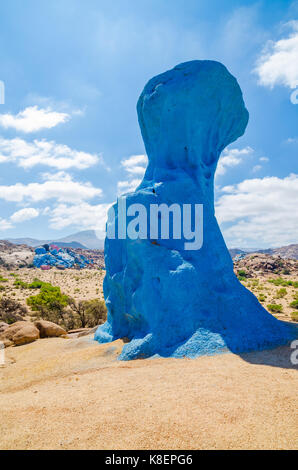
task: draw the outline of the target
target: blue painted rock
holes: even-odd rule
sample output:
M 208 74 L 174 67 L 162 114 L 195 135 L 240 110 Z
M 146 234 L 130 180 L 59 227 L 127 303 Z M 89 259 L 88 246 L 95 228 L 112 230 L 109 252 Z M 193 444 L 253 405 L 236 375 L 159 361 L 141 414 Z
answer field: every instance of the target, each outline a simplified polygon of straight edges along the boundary
M 194 357 L 205 354 L 212 354 L 229 350 L 235 353 L 268 348 L 287 343 L 291 339 L 297 336 L 297 330 L 291 325 L 278 321 L 263 308 L 254 295 L 245 288 L 234 275 L 232 262 L 214 214 L 214 175 L 219 157 L 224 148 L 244 133 L 248 120 L 248 113 L 245 107 L 240 87 L 235 79 L 222 64 L 212 61 L 191 61 L 177 66 L 173 69 L 151 79 L 144 88 L 137 105 L 138 118 L 149 161 L 143 180 L 135 192 L 126 195 L 126 205 L 141 204 L 148 209 L 153 204 L 202 204 L 204 212 L 203 243 L 200 249 L 185 249 L 185 240 L 158 237 L 143 239 L 117 239 L 119 200 L 114 206 L 115 217 L 108 222 L 108 229 L 116 228 L 116 239 L 105 238 L 106 276 L 104 282 L 104 294 L 108 311 L 107 322 L 98 328 L 94 338 L 100 342 L 109 342 L 125 336 L 131 341 L 125 344 L 120 359 L 125 360 L 153 356 Z

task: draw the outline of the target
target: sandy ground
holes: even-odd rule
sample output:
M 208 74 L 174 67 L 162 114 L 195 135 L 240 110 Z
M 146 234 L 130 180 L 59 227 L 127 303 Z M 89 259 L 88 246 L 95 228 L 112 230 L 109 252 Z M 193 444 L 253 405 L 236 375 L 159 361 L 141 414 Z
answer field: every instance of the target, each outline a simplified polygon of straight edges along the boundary
M 64 293 L 78 300 L 87 300 L 95 298 L 103 298 L 102 285 L 105 274 L 104 270 L 85 269 L 81 270 L 70 269 L 63 271 L 54 268 L 49 271 L 43 271 L 39 269 L 27 268 L 21 268 L 10 271 L 0 267 L 0 284 L 5 289 L 0 293 L 26 304 L 26 298 L 32 295 L 36 295 L 38 290 L 18 288 L 14 286 L 16 277 L 26 283 L 31 283 L 36 277 L 42 281 L 48 282 L 56 286 L 59 286 Z M 1 278 L 8 280 L 1 283 Z
M 297 449 L 298 420 L 297 403 L 298 375 L 290 361 L 291 349 L 287 347 L 239 356 L 228 354 L 195 359 L 159 359 L 122 362 L 117 360 L 123 344 L 120 340 L 108 345 L 99 345 L 88 336 L 77 339 L 43 339 L 28 345 L 6 349 L 6 365 L 0 369 L 0 414 L 0 449 L 241 449 Z
M 281 277 L 287 281 L 298 281 L 297 275 L 290 275 L 286 276 L 273 274 L 261 274 L 257 277 L 248 279 L 241 283 L 258 298 L 263 307 L 267 309 L 268 304 L 278 304 L 282 306 L 282 312 L 274 313 L 275 317 L 283 321 L 293 321 L 292 314 L 298 311 L 290 307 L 290 303 L 297 298 L 298 293 L 298 289 L 292 286 L 276 286 L 268 281 L 271 279 L 276 279 Z M 286 293 L 284 297 L 280 297 L 279 292 L 282 287 L 285 289 Z M 265 296 L 265 300 L 260 300 L 261 295 Z

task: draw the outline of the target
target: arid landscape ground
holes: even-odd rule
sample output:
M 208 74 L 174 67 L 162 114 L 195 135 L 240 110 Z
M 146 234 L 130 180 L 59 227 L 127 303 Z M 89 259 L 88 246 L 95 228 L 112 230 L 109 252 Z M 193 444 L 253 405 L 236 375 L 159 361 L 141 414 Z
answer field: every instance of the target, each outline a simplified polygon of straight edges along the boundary
M 194 360 L 165 358 L 122 362 L 117 360 L 123 345 L 122 339 L 102 346 L 93 341 L 93 334 L 79 337 L 73 333 L 64 337 L 39 339 L 29 344 L 5 348 L 5 364 L 0 367 L 0 407 L 1 411 L 0 430 L 0 449 L 224 449 L 297 449 L 297 430 L 298 426 L 297 399 L 298 378 L 297 366 L 290 362 L 292 351 L 290 345 L 267 351 L 237 355 L 228 353 L 211 357 L 201 357 Z M 272 304 L 282 305 L 282 311 L 273 314 L 280 319 L 293 322 L 293 309 L 290 304 L 297 296 L 297 260 L 285 261 L 283 266 L 275 266 L 276 258 L 258 256 L 236 262 L 235 269 L 243 284 L 262 300 L 264 306 Z M 0 283 L 3 287 L 1 294 L 25 303 L 32 290 L 15 286 L 16 277 L 28 284 L 36 278 L 60 287 L 62 292 L 79 300 L 103 298 L 102 285 L 105 270 L 91 269 L 61 271 L 54 269 L 47 271 L 17 267 L 13 270 L 0 268 L 0 277 L 7 280 Z M 272 280 L 284 279 L 287 285 L 274 284 Z

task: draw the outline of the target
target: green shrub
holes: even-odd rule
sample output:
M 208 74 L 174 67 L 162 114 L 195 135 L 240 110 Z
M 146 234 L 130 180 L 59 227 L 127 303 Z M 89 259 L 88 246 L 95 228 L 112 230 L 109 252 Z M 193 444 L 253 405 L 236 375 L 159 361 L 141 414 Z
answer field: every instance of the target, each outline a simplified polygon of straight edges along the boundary
M 238 279 L 243 280 L 243 279 L 239 279 L 244 277 L 244 281 L 247 277 L 247 272 L 245 270 L 241 269 L 237 271 L 237 273 Z
M 60 287 L 53 286 L 49 283 L 42 283 L 41 289 L 39 294 L 27 298 L 27 303 L 33 310 L 38 311 L 40 307 L 45 307 L 51 310 L 60 310 L 68 305 L 68 296 L 61 293 Z
M 27 286 L 31 289 L 40 289 L 45 283 L 42 281 L 41 281 L 37 278 L 35 278 L 33 282 Z
M 16 288 L 27 289 L 29 288 L 29 284 L 19 279 L 16 279 L 14 283 L 14 285 Z
M 286 288 L 282 288 L 278 290 L 276 294 L 276 298 L 283 298 L 287 293 L 287 292 Z
M 37 318 L 42 318 L 68 328 L 67 315 L 66 307 L 67 307 L 69 302 L 69 298 L 65 294 L 61 293 L 60 287 L 53 286 L 49 283 L 42 283 L 39 294 L 32 296 L 28 297 L 26 301 L 31 308 Z M 72 323 L 70 323 L 70 327 L 72 327 Z
M 277 286 L 294 286 L 292 287 L 298 288 L 298 281 L 292 281 L 290 280 L 288 281 L 282 278 L 279 278 L 275 279 L 271 279 L 267 281 Z
M 1 276 L 3 275 L 0 275 L 0 276 L 0 282 L 8 282 L 8 279 L 7 279 Z
M 291 319 L 296 322 L 298 322 L 298 312 L 292 312 L 291 315 Z
M 260 302 L 264 302 L 265 301 L 267 296 L 265 296 L 265 295 L 261 293 L 258 298 L 258 299 Z
M 295 300 L 290 303 L 290 307 L 295 308 L 293 309 L 298 309 L 298 300 Z
M 282 312 L 283 308 L 282 305 L 278 304 L 268 304 L 267 307 L 270 312 L 274 313 L 278 313 Z

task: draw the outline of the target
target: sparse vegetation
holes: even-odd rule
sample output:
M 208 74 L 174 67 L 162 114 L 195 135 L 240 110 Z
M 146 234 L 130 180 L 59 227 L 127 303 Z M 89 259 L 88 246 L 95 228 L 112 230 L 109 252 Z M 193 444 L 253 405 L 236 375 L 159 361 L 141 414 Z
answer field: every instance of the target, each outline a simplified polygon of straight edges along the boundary
M 95 326 L 105 320 L 106 316 L 106 307 L 104 301 L 97 299 L 77 301 L 61 292 L 61 288 L 35 279 L 33 288 L 40 288 L 39 294 L 27 298 L 27 303 L 31 308 L 36 316 L 56 323 L 68 329 L 91 327 Z
M 282 305 L 278 304 L 268 304 L 267 307 L 270 312 L 275 313 L 280 313 L 284 310 L 283 309 Z
M 0 301 L 0 320 L 9 324 L 13 323 L 20 320 L 23 320 L 23 317 L 27 314 L 27 310 L 25 306 L 24 306 L 20 303 L 12 299 L 3 297 Z
M 292 286 L 296 288 L 298 288 L 298 281 L 296 281 L 286 280 L 282 278 L 278 278 L 276 279 L 270 279 L 267 281 L 277 286 Z
M 247 272 L 245 270 L 242 269 L 238 270 L 237 275 L 237 276 L 240 281 L 245 281 L 247 278 Z
M 264 302 L 265 301 L 267 296 L 266 295 L 261 293 L 261 295 L 260 293 L 258 299 L 260 302 Z
M 290 303 L 290 307 L 296 309 L 298 309 L 298 301 L 297 299 L 295 300 Z
M 287 292 L 286 288 L 282 288 L 278 290 L 276 294 L 276 297 L 277 299 L 282 298 L 286 296 Z
M 298 322 L 298 312 L 295 312 L 295 311 L 291 313 L 291 318 L 293 321 Z
M 107 309 L 104 302 L 98 299 L 94 299 L 87 301 L 81 301 L 77 302 L 73 299 L 69 299 L 69 305 L 73 312 L 76 318 L 76 322 L 75 322 L 78 327 L 93 327 L 106 320 Z

